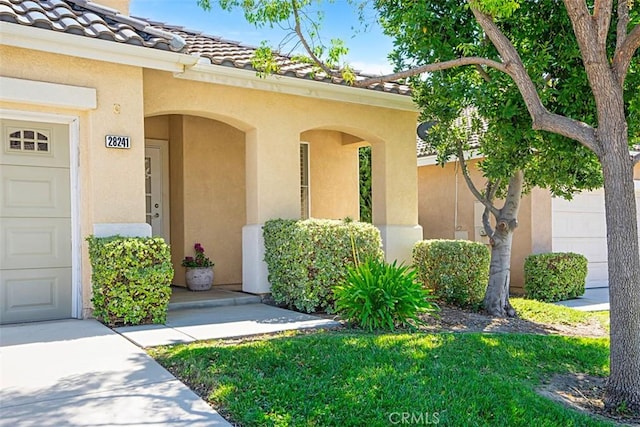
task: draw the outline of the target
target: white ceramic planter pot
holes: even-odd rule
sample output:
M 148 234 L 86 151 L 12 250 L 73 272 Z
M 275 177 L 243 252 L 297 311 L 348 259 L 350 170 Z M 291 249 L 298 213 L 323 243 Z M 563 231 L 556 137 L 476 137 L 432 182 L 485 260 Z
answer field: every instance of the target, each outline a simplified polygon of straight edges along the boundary
M 186 280 L 187 288 L 192 291 L 205 291 L 211 289 L 213 281 L 214 276 L 213 267 L 186 267 Z

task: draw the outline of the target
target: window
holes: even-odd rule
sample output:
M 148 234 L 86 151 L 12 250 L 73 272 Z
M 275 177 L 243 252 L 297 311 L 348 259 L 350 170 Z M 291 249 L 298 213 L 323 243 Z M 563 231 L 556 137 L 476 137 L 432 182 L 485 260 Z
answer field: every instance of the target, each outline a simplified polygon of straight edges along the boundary
M 310 217 L 310 196 L 309 173 L 309 143 L 300 143 L 300 189 L 301 211 L 301 219 L 307 219 Z
M 48 132 L 40 130 L 26 129 L 14 129 L 9 129 L 8 146 L 9 151 L 17 151 L 37 153 L 50 153 L 50 140 Z

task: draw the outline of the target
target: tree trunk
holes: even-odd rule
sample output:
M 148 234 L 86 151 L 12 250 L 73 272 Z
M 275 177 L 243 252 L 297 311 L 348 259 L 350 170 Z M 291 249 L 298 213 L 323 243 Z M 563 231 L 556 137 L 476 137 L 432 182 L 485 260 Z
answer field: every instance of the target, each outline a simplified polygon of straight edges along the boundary
M 522 171 L 517 171 L 510 179 L 505 202 L 496 221 L 495 231 L 491 235 L 491 259 L 488 285 L 483 304 L 486 311 L 493 316 L 503 317 L 508 316 L 513 318 L 516 314 L 509 301 L 510 271 L 510 265 L 513 233 L 517 225 L 517 217 L 522 194 L 524 175 Z
M 509 302 L 510 265 L 513 231 L 510 227 L 502 227 L 496 229 L 491 239 L 491 257 L 489 281 L 483 304 L 486 311 L 494 316 L 503 317 L 508 316 L 513 317 L 515 313 Z
M 610 376 L 607 384 L 605 400 L 606 408 L 617 409 L 624 407 L 640 413 L 640 261 L 635 196 L 633 177 L 633 167 L 628 154 L 626 133 L 618 132 L 603 132 L 600 138 L 615 138 L 616 133 L 622 141 L 602 141 L 602 146 L 620 148 L 607 150 L 601 158 L 604 180 L 608 254 L 608 275 L 609 279 L 611 335 L 610 344 Z

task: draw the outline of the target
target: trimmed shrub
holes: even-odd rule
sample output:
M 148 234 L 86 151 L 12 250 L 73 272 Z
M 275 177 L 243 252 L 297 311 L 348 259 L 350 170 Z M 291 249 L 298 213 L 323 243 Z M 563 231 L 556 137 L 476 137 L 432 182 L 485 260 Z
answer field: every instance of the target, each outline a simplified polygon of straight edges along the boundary
M 309 219 L 311 220 L 288 220 L 279 219 L 266 222 L 263 228 L 265 247 L 265 261 L 268 267 L 268 278 L 270 282 L 272 295 L 275 301 L 304 312 L 313 312 L 319 310 L 331 311 L 333 307 L 333 298 L 332 287 L 343 281 L 347 273 L 347 266 L 354 265 L 354 256 L 358 259 L 382 259 L 381 240 L 378 229 L 370 224 L 348 221 Z
M 416 279 L 416 274 L 414 268 L 394 263 L 388 264 L 378 259 L 371 259 L 363 262 L 354 267 L 348 267 L 348 273 L 344 283 L 334 288 L 335 304 L 336 311 L 342 318 L 363 328 L 369 330 L 380 329 L 393 331 L 396 326 L 415 328 L 423 322 L 419 314 L 437 311 L 437 306 L 430 301 L 430 291 L 424 288 Z
M 418 278 L 425 287 L 432 290 L 437 300 L 459 307 L 477 309 L 481 304 L 485 295 L 489 277 L 490 255 L 489 249 L 481 243 L 464 240 L 425 240 L 415 243 L 413 250 L 413 262 L 416 269 Z
M 134 325 L 152 323 L 164 323 L 171 294 L 170 285 L 174 274 L 169 247 L 162 238 L 130 238 L 118 237 L 98 238 L 91 236 L 87 238 L 92 269 L 92 280 L 94 316 L 109 326 L 124 325 Z
M 525 259 L 524 268 L 525 283 L 524 287 L 526 298 L 547 302 L 555 302 L 578 297 L 584 294 L 587 272 L 587 258 L 580 254 L 568 252 L 569 253 L 547 253 L 530 255 Z

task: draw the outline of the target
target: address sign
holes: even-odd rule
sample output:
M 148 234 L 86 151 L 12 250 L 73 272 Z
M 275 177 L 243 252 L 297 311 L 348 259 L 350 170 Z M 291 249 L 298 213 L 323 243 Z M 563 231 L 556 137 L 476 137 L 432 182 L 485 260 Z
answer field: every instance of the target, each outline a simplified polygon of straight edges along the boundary
M 130 141 L 130 136 L 105 135 L 105 147 L 110 148 L 127 149 L 131 148 Z

